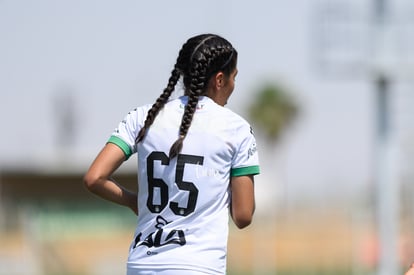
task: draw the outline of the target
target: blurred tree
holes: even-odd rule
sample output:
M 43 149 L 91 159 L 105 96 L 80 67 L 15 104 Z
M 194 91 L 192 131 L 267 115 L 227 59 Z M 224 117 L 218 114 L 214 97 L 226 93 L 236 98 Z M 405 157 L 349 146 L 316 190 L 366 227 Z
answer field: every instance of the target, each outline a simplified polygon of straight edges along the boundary
M 252 122 L 262 131 L 269 142 L 278 142 L 283 132 L 293 121 L 298 116 L 299 108 L 296 103 L 285 88 L 275 84 L 265 84 L 262 88 L 258 89 L 255 99 L 249 107 L 248 114 Z
M 280 140 L 281 136 L 297 116 L 299 109 L 296 103 L 286 89 L 279 85 L 268 83 L 257 89 L 250 106 L 248 106 L 248 116 L 252 123 L 262 132 L 268 143 L 261 159 L 267 159 L 261 163 L 261 178 L 262 182 L 255 190 L 257 198 L 257 215 L 260 215 L 262 222 L 265 222 L 267 227 L 274 232 L 277 231 L 276 222 L 278 214 L 283 214 L 286 218 L 289 207 L 289 198 L 287 182 L 284 171 L 285 161 L 284 155 L 276 145 Z M 254 253 L 253 266 L 253 270 L 261 274 L 262 266 L 262 258 L 259 253 Z M 263 247 L 259 243 L 255 243 L 254 251 L 263 251 Z M 276 255 L 273 251 L 271 258 L 276 259 Z

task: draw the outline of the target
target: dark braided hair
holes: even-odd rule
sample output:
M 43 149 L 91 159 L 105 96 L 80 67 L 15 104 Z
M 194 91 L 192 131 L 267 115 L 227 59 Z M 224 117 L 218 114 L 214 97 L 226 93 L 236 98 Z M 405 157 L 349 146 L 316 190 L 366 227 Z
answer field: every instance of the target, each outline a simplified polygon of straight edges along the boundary
M 193 118 L 200 96 L 205 95 L 210 78 L 215 74 L 221 70 L 227 77 L 236 68 L 237 58 L 237 52 L 227 40 L 217 35 L 211 34 L 202 34 L 190 38 L 182 47 L 173 70 L 169 79 L 167 86 L 148 112 L 145 122 L 136 139 L 137 144 L 143 139 L 147 130 L 152 124 L 156 116 L 168 100 L 172 93 L 181 75 L 182 76 L 186 96 L 188 96 L 188 102 L 185 108 L 181 123 L 179 130 L 178 138 L 170 149 L 169 156 L 171 159 L 178 155 L 182 148 L 184 140 L 187 134 Z
M 174 90 L 175 86 L 178 81 L 180 77 L 179 69 L 175 68 L 174 68 L 169 79 L 167 87 L 165 88 L 163 92 L 152 106 L 150 110 L 148 111 L 146 119 L 144 123 L 144 125 L 139 132 L 136 138 L 136 143 L 138 143 L 144 138 L 146 131 L 152 124 L 155 118 L 159 112 L 160 110 L 165 104 Z

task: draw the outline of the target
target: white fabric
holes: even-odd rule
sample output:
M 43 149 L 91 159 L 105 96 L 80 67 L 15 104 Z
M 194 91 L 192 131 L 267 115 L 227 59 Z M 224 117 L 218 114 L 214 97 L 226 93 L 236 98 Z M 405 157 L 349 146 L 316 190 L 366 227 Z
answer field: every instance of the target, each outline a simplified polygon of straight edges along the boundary
M 230 199 L 229 184 L 232 171 L 237 171 L 237 175 L 258 173 L 258 155 L 256 151 L 256 142 L 249 125 L 245 120 L 228 109 L 218 105 L 206 96 L 201 98 L 179 156 L 170 161 L 167 156 L 171 146 L 178 137 L 178 132 L 187 98 L 181 98 L 169 101 L 159 113 L 143 140 L 136 147 L 135 139 L 145 120 L 149 105 L 140 107 L 129 113 L 114 132 L 110 141 L 120 146 L 126 154 L 138 153 L 138 173 L 139 193 L 138 202 L 139 216 L 134 240 L 131 245 L 128 261 L 128 272 L 141 269 L 154 270 L 183 269 L 214 274 L 224 274 L 226 269 L 226 260 L 228 229 L 228 210 Z M 128 144 L 129 151 L 124 148 Z

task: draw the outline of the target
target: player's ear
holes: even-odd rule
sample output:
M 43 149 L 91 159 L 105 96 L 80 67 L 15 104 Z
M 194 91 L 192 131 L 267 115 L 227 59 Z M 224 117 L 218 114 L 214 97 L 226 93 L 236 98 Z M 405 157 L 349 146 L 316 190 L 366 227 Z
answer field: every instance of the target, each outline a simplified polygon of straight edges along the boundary
M 223 87 L 225 83 L 224 82 L 224 76 L 223 72 L 219 72 L 215 75 L 214 79 L 215 79 L 214 83 L 215 82 L 216 89 L 218 89 L 218 90 L 222 88 Z

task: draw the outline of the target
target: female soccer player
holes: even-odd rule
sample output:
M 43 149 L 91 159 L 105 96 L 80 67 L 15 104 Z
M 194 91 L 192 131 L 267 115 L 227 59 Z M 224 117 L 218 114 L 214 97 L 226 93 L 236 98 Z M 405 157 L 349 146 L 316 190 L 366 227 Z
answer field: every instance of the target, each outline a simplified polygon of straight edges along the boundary
M 84 178 L 85 184 L 89 190 L 103 198 L 130 208 L 138 215 L 136 231 L 130 247 L 127 268 L 127 275 L 144 274 L 225 274 L 229 212 L 236 226 L 241 229 L 251 224 L 255 207 L 254 190 L 254 175 L 260 173 L 256 143 L 250 126 L 243 118 L 224 107 L 233 91 L 237 68 L 237 52 L 227 40 L 215 34 L 203 34 L 191 38 L 182 46 L 166 88 L 153 105 L 139 107 L 128 113 L 112 134 L 107 143 L 91 165 Z M 118 167 L 134 153 L 138 155 L 138 195 L 115 183 L 110 177 Z M 182 78 L 184 95 L 176 99 L 169 99 L 177 83 Z

